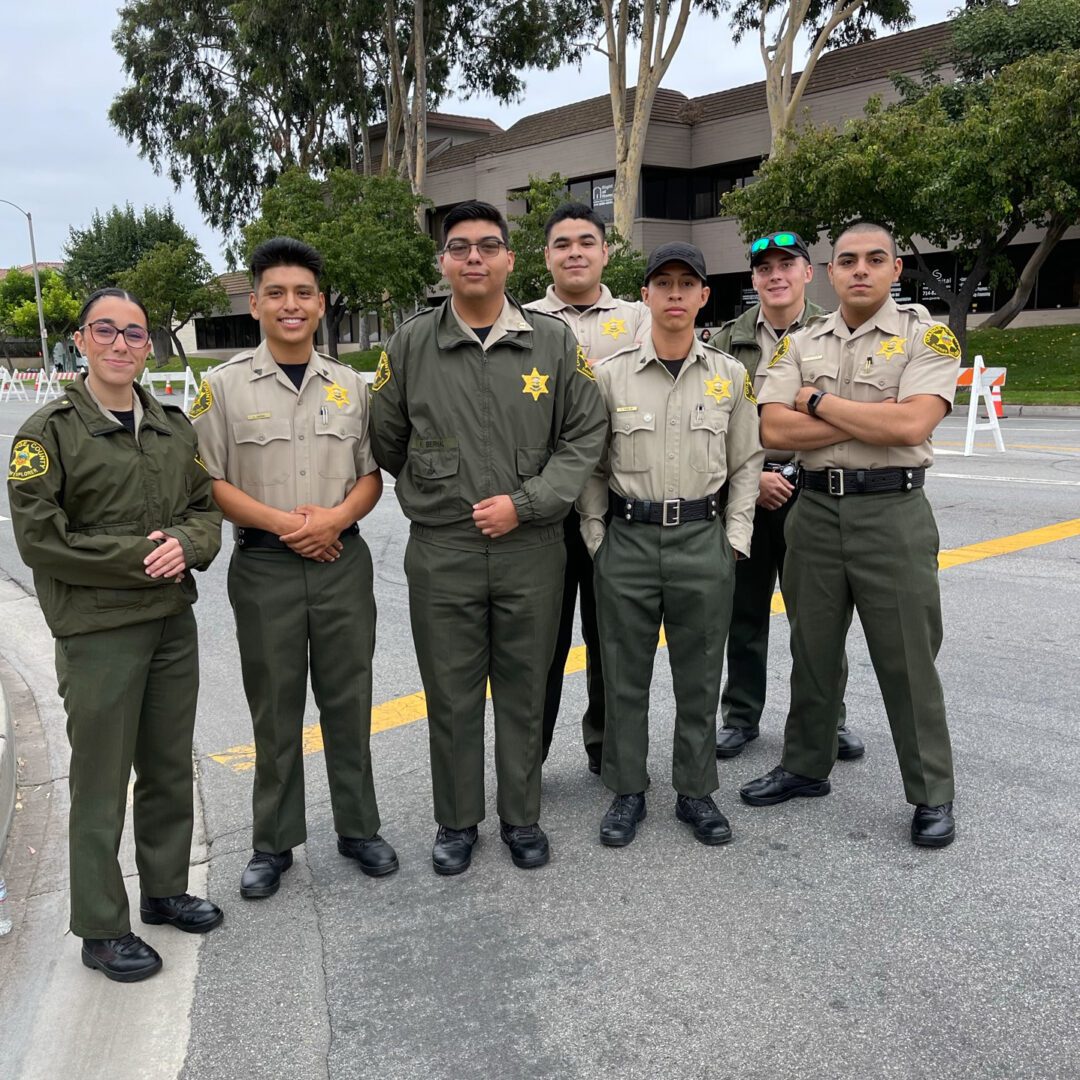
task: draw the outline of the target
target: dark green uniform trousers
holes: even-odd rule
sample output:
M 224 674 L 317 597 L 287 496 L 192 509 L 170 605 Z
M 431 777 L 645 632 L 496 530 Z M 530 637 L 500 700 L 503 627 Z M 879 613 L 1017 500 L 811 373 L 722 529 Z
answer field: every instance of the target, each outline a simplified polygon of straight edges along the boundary
M 560 613 L 565 556 L 560 527 L 548 530 L 553 541 L 540 546 L 514 546 L 467 549 L 442 546 L 427 539 L 434 530 L 414 526 L 405 555 L 413 636 L 427 702 L 435 821 L 454 830 L 473 826 L 484 818 L 484 723 L 486 682 L 490 678 L 494 715 L 498 815 L 511 826 L 537 823 L 540 811 L 542 724 L 546 679 L 554 648 Z
M 672 673 L 676 712 L 671 782 L 678 793 L 693 797 L 705 797 L 718 787 L 715 747 L 717 707 L 734 584 L 735 560 L 720 516 L 712 521 L 688 523 L 675 527 L 612 520 L 594 560 L 596 594 L 606 692 L 606 718 L 601 777 L 606 786 L 619 795 L 644 791 L 647 785 L 648 717 L 651 679 L 660 626 L 664 625 Z
M 756 506 L 750 557 L 737 563 L 731 623 L 727 646 L 727 677 L 721 697 L 721 713 L 724 725 L 744 729 L 756 729 L 759 725 L 766 701 L 768 651 L 772 599 L 778 579 L 782 586 L 786 548 L 784 530 L 787 518 L 798 496 L 794 495 L 776 511 Z M 841 701 L 838 716 L 838 727 L 846 724 L 846 705 Z M 843 685 L 847 680 L 847 658 L 845 653 L 843 669 Z
M 313 693 L 319 711 L 335 831 L 342 836 L 367 838 L 377 833 L 380 823 L 372 775 L 369 747 L 372 685 L 371 662 L 374 647 L 376 618 L 370 551 L 360 535 L 343 535 L 343 551 L 336 562 L 320 563 L 286 551 L 235 548 L 228 573 L 229 596 L 235 615 L 243 681 L 252 717 L 256 754 L 253 800 L 253 848 L 278 854 L 306 840 L 302 735 L 309 666 Z
M 67 714 L 67 732 L 71 747 L 69 839 L 71 910 L 70 932 L 82 938 L 118 938 L 130 931 L 127 896 L 118 857 L 131 772 L 134 766 L 133 819 L 136 859 L 142 892 L 149 896 L 164 897 L 186 892 L 193 820 L 192 744 L 199 679 L 196 623 L 190 607 L 179 614 L 108 630 L 57 638 L 55 648 L 59 688 Z
M 580 590 L 581 630 L 586 649 L 586 678 L 588 702 L 581 724 L 584 745 L 589 758 L 599 762 L 602 751 L 604 724 L 604 690 L 602 664 L 598 646 L 598 634 L 593 583 L 593 563 L 580 532 L 580 517 L 572 508 L 564 522 L 566 554 L 561 616 L 553 659 L 548 673 L 543 722 L 543 749 L 545 759 L 551 744 L 561 702 L 566 663 L 572 641 L 575 609 Z
M 952 759 L 942 689 L 934 663 L 943 637 L 936 561 L 940 542 L 931 510 L 922 491 L 835 497 L 803 490 L 788 519 L 786 534 L 788 549 L 783 592 L 790 619 L 792 656 L 791 697 L 782 764 L 789 771 L 817 779 L 827 778 L 837 755 L 836 718 L 843 689 L 844 645 L 854 609 L 858 611 L 890 724 L 909 803 L 936 805 L 952 800 L 954 791 Z

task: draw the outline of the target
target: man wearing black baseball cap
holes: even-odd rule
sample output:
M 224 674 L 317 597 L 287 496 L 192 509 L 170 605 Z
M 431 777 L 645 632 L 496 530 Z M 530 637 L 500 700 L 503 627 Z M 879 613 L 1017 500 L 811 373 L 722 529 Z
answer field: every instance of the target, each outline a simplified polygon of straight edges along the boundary
M 594 580 L 606 690 L 606 713 L 601 778 L 615 796 L 601 823 L 600 842 L 614 848 L 630 844 L 645 813 L 649 691 L 659 629 L 665 624 L 676 706 L 672 779 L 677 795 L 675 812 L 703 844 L 721 844 L 731 839 L 730 825 L 711 797 L 719 784 L 714 747 L 724 643 L 731 606 L 736 559 L 748 556 L 761 461 L 756 404 L 748 374 L 736 360 L 694 336 L 694 322 L 709 296 L 704 258 L 698 247 L 674 242 L 657 248 L 648 259 L 642 296 L 652 315 L 651 334 L 635 348 L 598 361 L 592 370 L 609 415 L 607 449 L 578 501 L 583 537 L 594 560 Z
M 717 735 L 716 756 L 732 759 L 757 737 L 766 699 L 768 648 L 772 598 L 778 579 L 782 579 L 786 546 L 784 538 L 785 522 L 796 497 L 794 451 L 767 450 L 755 512 L 752 542 L 754 558 L 738 564 L 730 630 L 727 646 L 727 676 L 721 699 L 722 726 Z M 764 383 L 767 365 L 780 340 L 827 313 L 805 298 L 806 287 L 814 276 L 807 245 L 798 234 L 787 229 L 754 239 L 749 250 L 753 288 L 761 301 L 721 327 L 712 343 L 737 358 L 752 375 L 756 395 Z M 858 758 L 865 752 L 862 740 L 846 728 L 846 709 L 841 703 L 838 719 L 839 758 Z

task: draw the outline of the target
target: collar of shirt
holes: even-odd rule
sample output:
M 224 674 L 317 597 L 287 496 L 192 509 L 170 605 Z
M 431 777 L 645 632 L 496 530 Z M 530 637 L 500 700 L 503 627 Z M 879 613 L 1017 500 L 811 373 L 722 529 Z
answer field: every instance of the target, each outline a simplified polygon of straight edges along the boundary
M 252 380 L 260 378 L 272 377 L 295 393 L 300 393 L 275 360 L 267 342 L 265 340 L 256 348 L 249 361 L 249 366 Z M 331 383 L 336 381 L 331 370 L 331 361 L 323 357 L 313 347 L 307 362 L 308 367 L 300 391 L 315 374 Z
M 832 334 L 843 339 L 853 339 L 876 331 L 890 336 L 900 334 L 902 330 L 900 313 L 894 300 L 890 295 L 876 312 L 853 331 L 849 330 L 839 309 L 811 326 L 806 332 L 811 337 L 820 337 Z
M 803 325 L 806 315 L 806 308 L 805 304 L 798 317 L 784 330 L 777 334 L 776 328 L 765 317 L 763 309 L 759 304 L 756 323 L 759 328 L 764 327 L 772 338 L 774 343 L 778 343 L 783 337 L 798 330 Z
M 122 423 L 118 420 L 111 410 L 104 406 L 94 393 L 88 380 L 83 378 L 83 385 L 87 395 L 105 418 L 116 426 L 123 427 Z M 132 391 L 135 434 L 137 439 L 145 411 L 138 393 L 133 384 Z
M 483 342 L 463 320 L 453 304 L 452 297 L 446 301 L 459 328 L 466 337 L 480 345 L 485 352 L 490 350 L 494 344 L 511 333 L 522 332 L 531 332 L 532 328 L 523 315 L 510 301 L 508 297 L 504 296 L 502 309 Z
M 539 310 L 555 313 L 570 309 L 577 311 L 572 302 L 563 301 L 556 293 L 554 285 L 549 285 L 544 296 L 536 305 Z M 601 282 L 599 299 L 586 310 L 608 310 L 613 309 L 617 306 L 617 302 L 606 285 Z
M 707 346 L 698 339 L 695 335 L 679 376 L 681 378 L 695 360 L 707 367 Z M 642 371 L 652 362 L 667 371 L 660 360 L 651 335 L 640 346 L 641 353 L 637 365 L 637 371 Z M 679 359 L 676 357 L 664 357 L 668 360 Z

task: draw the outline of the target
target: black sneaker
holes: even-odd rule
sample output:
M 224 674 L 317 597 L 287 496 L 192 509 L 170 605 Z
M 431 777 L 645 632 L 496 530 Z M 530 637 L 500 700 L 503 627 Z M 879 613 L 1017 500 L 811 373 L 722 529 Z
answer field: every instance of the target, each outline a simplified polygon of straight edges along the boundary
M 161 956 L 149 945 L 131 932 L 114 939 L 83 939 L 81 954 L 82 962 L 88 968 L 99 970 L 111 980 L 119 982 L 134 982 L 150 977 L 162 969 Z
M 256 850 L 253 854 L 241 876 L 240 889 L 241 896 L 245 898 L 262 898 L 271 896 L 278 891 L 282 874 L 292 866 L 293 860 L 291 849 L 278 854 Z
M 433 867 L 436 873 L 442 875 L 456 875 L 468 869 L 471 863 L 472 850 L 478 839 L 478 832 L 476 826 L 460 830 L 440 825 L 438 829 L 432 852 Z
M 719 845 L 729 842 L 732 838 L 732 832 L 729 822 L 716 805 L 712 797 L 695 798 L 679 794 L 676 801 L 675 812 L 677 819 L 693 826 L 695 838 L 702 843 L 708 845 Z
M 646 818 L 646 805 L 644 792 L 630 794 L 616 795 L 602 819 L 600 829 L 600 842 L 606 846 L 620 847 L 629 845 L 635 839 L 637 824 Z
M 515 866 L 522 869 L 540 868 L 549 861 L 550 853 L 548 838 L 538 823 L 524 826 L 514 826 L 500 820 L 500 834 L 502 839 L 509 847 L 512 860 Z

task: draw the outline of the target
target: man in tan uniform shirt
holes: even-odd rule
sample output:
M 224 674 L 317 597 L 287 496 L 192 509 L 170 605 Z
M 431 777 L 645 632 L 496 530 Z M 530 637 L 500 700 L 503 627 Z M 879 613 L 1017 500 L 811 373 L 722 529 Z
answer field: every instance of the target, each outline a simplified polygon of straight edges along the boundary
M 649 333 L 652 318 L 644 302 L 616 299 L 600 279 L 609 259 L 605 223 L 591 207 L 570 201 L 557 208 L 546 223 L 545 262 L 554 279 L 543 298 L 524 306 L 557 316 L 573 330 L 580 352 L 590 363 L 639 346 Z M 582 733 L 590 771 L 599 774 L 604 730 L 604 681 L 598 642 L 592 561 L 581 537 L 579 516 L 573 508 L 564 520 L 566 559 L 562 612 L 555 652 L 547 679 L 543 724 L 543 758 L 547 758 L 559 710 L 565 667 L 573 633 L 574 611 L 579 589 L 582 633 L 586 649 L 588 706 L 582 718 Z
M 889 293 L 902 268 L 892 236 L 880 226 L 860 222 L 843 231 L 835 244 L 829 275 L 840 301 L 840 310 L 779 343 L 760 396 L 764 444 L 797 449 L 803 489 L 786 527 L 788 549 L 783 590 L 790 619 L 792 656 L 791 699 L 782 765 L 740 789 L 746 803 L 767 806 L 793 797 L 829 794 L 829 776 L 837 751 L 836 715 L 844 685 L 841 676 L 845 640 L 854 609 L 858 610 L 892 731 L 908 801 L 916 806 L 910 833 L 914 844 L 942 847 L 954 840 L 952 759 L 942 691 L 934 662 L 943 637 L 937 576 L 938 532 L 922 488 L 926 470 L 932 463 L 931 433 L 951 407 L 960 359 L 959 345 L 947 326 L 930 322 L 921 306 L 897 306 Z
M 692 245 L 674 242 L 654 250 L 648 262 L 642 294 L 654 318 L 650 339 L 636 349 L 598 362 L 593 369 L 609 416 L 609 447 L 578 501 L 583 537 L 593 558 L 601 645 L 606 681 L 607 711 L 601 777 L 615 797 L 601 824 L 600 840 L 609 847 L 630 844 L 645 813 L 649 693 L 658 632 L 663 621 L 672 671 L 676 711 L 672 775 L 678 819 L 693 826 L 696 839 L 708 845 L 731 840 L 731 828 L 710 795 L 718 786 L 715 752 L 716 714 L 737 559 L 748 556 L 762 458 L 755 401 L 748 373 L 735 359 L 695 339 L 693 321 L 709 296 L 703 255 Z
M 276 893 L 282 873 L 292 865 L 291 849 L 306 840 L 302 738 L 310 654 L 311 683 L 319 709 L 338 850 L 369 876 L 383 876 L 399 868 L 393 848 L 381 838 L 369 751 L 375 613 L 371 556 L 356 524 L 379 500 L 383 483 L 369 443 L 367 385 L 356 371 L 314 351 L 311 342 L 325 303 L 319 287 L 321 256 L 305 244 L 284 237 L 261 244 L 253 254 L 251 310 L 264 332 L 264 343 L 207 373 L 191 413 L 217 504 L 236 528 L 236 545 L 229 567 L 229 596 L 234 610 L 244 686 L 252 716 L 256 750 L 253 802 L 253 855 L 241 879 L 241 895 L 252 899 Z

